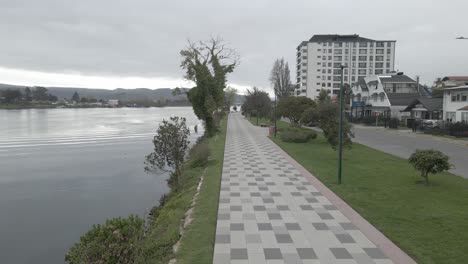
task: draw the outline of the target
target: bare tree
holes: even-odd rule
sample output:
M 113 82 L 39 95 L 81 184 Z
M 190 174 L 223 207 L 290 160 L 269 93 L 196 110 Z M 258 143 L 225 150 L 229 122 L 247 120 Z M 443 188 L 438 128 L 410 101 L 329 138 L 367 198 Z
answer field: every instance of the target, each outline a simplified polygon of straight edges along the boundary
M 285 62 L 284 58 L 280 58 L 282 59 L 277 59 L 274 63 L 273 67 L 270 74 L 270 81 L 277 97 L 280 98 L 289 96 L 294 89 L 294 87 L 291 82 L 290 77 L 290 72 L 289 67 L 287 62 Z
M 188 98 L 192 105 L 195 113 L 199 119 L 203 120 L 208 136 L 212 136 L 215 130 L 214 117 L 214 113 L 224 105 L 224 94 L 223 90 L 226 88 L 227 74 L 231 73 L 238 64 L 239 58 L 235 51 L 227 47 L 221 38 L 213 38 L 206 42 L 202 42 L 194 43 L 189 41 L 187 48 L 180 52 L 182 57 L 181 68 L 186 71 L 185 78 L 194 82 L 197 85 L 188 92 Z

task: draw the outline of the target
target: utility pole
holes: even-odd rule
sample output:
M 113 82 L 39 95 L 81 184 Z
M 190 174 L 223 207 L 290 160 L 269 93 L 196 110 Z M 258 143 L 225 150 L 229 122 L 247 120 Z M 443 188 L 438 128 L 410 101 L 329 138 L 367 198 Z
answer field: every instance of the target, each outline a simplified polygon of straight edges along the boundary
M 342 180 L 342 150 L 343 144 L 342 133 L 343 127 L 342 129 L 343 123 L 343 114 L 344 88 L 344 70 L 345 66 L 341 64 L 340 69 L 341 67 L 341 82 L 340 93 L 339 100 L 340 98 L 339 109 L 339 133 L 338 137 L 339 142 L 338 159 L 338 184 L 341 184 Z

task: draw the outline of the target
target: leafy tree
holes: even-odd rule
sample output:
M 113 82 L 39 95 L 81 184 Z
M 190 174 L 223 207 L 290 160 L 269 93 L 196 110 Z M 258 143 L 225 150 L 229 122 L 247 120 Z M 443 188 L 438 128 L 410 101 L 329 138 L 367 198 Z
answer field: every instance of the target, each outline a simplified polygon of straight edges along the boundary
M 415 169 L 420 171 L 422 176 L 425 181 L 425 185 L 429 185 L 429 181 L 428 177 L 429 173 L 435 174 L 440 172 L 447 171 L 452 166 L 449 162 L 449 157 L 441 152 L 433 149 L 429 149 L 425 150 L 416 150 L 408 159 L 409 163 L 413 165 Z
M 278 98 L 288 97 L 294 90 L 294 87 L 291 82 L 290 77 L 290 72 L 287 61 L 286 63 L 284 59 L 285 58 L 281 58 L 276 60 L 270 73 L 270 81 L 273 87 L 275 93 Z
M 227 87 L 224 92 L 225 107 L 228 109 L 230 109 L 230 106 L 233 104 L 238 91 L 237 90 L 237 89 L 231 87 Z
M 47 88 L 38 86 L 33 88 L 35 89 L 32 91 L 33 97 L 34 100 L 39 101 L 47 101 L 49 97 Z
M 32 93 L 30 88 L 28 87 L 27 86 L 24 90 L 24 98 L 26 102 L 28 102 L 32 101 Z
M 253 89 L 247 89 L 247 94 L 245 98 L 244 104 L 242 106 L 242 110 L 251 116 L 255 115 L 256 117 L 263 118 L 268 118 L 271 116 L 271 112 L 272 104 L 268 94 L 264 91 L 260 90 L 256 87 L 253 87 Z
M 145 165 L 145 169 L 147 172 L 152 171 L 162 171 L 171 173 L 171 176 L 169 180 L 169 185 L 173 188 L 178 189 L 181 183 L 180 179 L 182 166 L 185 159 L 185 156 L 189 143 L 188 137 L 190 133 L 189 129 L 186 124 L 186 119 L 181 117 L 170 117 L 170 121 L 164 120 L 162 121 L 153 140 L 154 148 L 153 152 L 146 156 Z
M 79 94 L 75 91 L 73 95 L 72 96 L 71 100 L 75 102 L 80 102 L 80 98 Z
M 48 94 L 48 101 L 53 102 L 59 101 L 58 100 L 57 96 L 50 94 Z
M 6 103 L 15 103 L 19 101 L 22 97 L 22 94 L 20 90 L 7 89 L 2 92 L 2 97 L 4 97 L 5 104 Z
M 291 125 L 296 126 L 301 126 L 301 119 L 305 110 L 311 107 L 315 106 L 315 102 L 311 99 L 303 96 L 297 97 L 284 97 L 280 99 L 277 110 L 279 115 L 286 118 L 290 120 Z
M 185 78 L 192 81 L 197 85 L 188 92 L 188 98 L 191 103 L 197 117 L 203 121 L 208 136 L 214 135 L 216 128 L 214 117 L 215 112 L 224 106 L 224 95 L 223 91 L 226 86 L 227 74 L 232 72 L 239 62 L 234 50 L 227 48 L 222 39 L 218 38 L 205 42 L 201 42 L 195 43 L 189 42 L 187 48 L 180 52 L 182 59 L 181 68 L 186 71 Z

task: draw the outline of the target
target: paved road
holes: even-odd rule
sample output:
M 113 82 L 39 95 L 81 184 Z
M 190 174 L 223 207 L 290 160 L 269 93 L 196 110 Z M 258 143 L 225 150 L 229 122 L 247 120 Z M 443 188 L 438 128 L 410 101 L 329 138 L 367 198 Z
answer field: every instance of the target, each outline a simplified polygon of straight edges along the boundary
M 365 228 L 358 228 L 363 219 L 358 215 L 348 217 L 342 201 L 338 202 L 330 195 L 330 191 L 316 181 L 310 180 L 313 176 L 301 168 L 267 138 L 265 129 L 253 127 L 238 114 L 230 114 L 229 118 L 218 214 L 214 255 L 213 263 L 248 263 L 252 264 L 277 263 L 394 263 L 384 253 L 384 247 L 380 248 L 373 243 L 372 236 Z
M 400 131 L 386 130 L 381 128 L 358 126 L 354 126 L 355 136 L 354 141 L 385 152 L 404 158 L 408 158 L 416 149 L 425 149 L 432 148 L 441 151 L 450 157 L 450 162 L 456 167 L 450 171 L 465 178 L 468 178 L 468 141 L 440 138 L 428 135 L 416 134 L 406 131 Z

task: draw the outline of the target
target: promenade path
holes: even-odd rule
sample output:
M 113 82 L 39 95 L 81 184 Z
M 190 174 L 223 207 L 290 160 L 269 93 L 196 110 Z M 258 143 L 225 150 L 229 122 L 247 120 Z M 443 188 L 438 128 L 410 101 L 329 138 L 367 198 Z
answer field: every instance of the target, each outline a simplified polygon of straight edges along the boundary
M 253 264 L 276 263 L 380 263 L 416 263 L 340 199 L 294 161 L 266 137 L 267 129 L 253 126 L 239 114 L 229 114 L 228 127 L 221 186 L 213 263 L 245 263 Z

